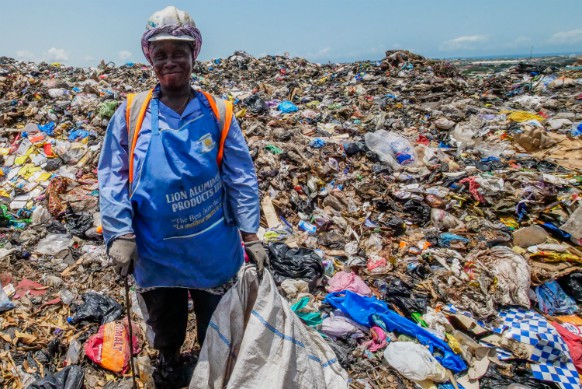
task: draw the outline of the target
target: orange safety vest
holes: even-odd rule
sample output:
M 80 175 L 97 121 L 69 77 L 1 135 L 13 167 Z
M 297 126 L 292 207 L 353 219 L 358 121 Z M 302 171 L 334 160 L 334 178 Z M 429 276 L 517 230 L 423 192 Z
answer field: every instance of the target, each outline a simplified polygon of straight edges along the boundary
M 128 131 L 129 159 L 129 182 L 133 183 L 133 167 L 134 153 L 140 131 L 148 106 L 153 94 L 153 89 L 135 94 L 128 94 L 127 98 L 126 115 L 126 123 Z M 224 145 L 230 129 L 230 125 L 233 117 L 233 106 L 232 102 L 218 98 L 204 91 L 200 91 L 206 97 L 219 124 L 221 131 L 221 136 L 217 158 L 217 164 L 221 166 L 223 157 Z

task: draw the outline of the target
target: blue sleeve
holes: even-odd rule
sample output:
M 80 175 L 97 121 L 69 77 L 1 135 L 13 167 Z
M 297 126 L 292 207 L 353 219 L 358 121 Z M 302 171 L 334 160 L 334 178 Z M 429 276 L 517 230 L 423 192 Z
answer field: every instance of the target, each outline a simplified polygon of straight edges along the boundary
M 126 103 L 122 103 L 111 119 L 105 134 L 98 166 L 99 198 L 99 202 L 103 231 L 103 235 L 107 245 L 114 239 L 122 235 L 133 232 L 132 222 L 133 212 L 129 195 L 129 186 L 128 137 L 125 116 Z
M 225 143 L 222 164 L 222 178 L 227 197 L 232 215 L 237 225 L 242 232 L 251 233 L 257 233 L 260 223 L 260 210 L 257 178 L 252 159 L 250 155 L 249 150 L 239 125 L 234 116 Z

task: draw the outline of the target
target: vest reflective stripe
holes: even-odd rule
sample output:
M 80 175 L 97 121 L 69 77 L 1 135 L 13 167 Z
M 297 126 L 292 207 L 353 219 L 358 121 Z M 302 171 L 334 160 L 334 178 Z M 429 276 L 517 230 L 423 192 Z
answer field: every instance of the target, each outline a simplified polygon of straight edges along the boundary
M 148 107 L 153 94 L 153 89 L 135 94 L 128 94 L 127 98 L 126 115 L 126 123 L 128 131 L 129 165 L 129 182 L 133 184 L 133 168 L 134 152 L 141 127 Z M 221 136 L 217 158 L 217 164 L 221 167 L 224 151 L 224 145 L 229 132 L 233 114 L 233 106 L 232 102 L 217 98 L 207 92 L 201 91 L 207 99 L 219 123 L 219 128 L 221 131 Z
M 153 94 L 153 89 L 136 94 L 128 94 L 126 110 L 126 124 L 128 131 L 129 164 L 129 182 L 133 183 L 133 172 L 134 152 L 139 134 L 148 106 Z
M 219 127 L 221 130 L 221 136 L 217 158 L 217 164 L 220 166 L 222 163 L 223 154 L 224 150 L 224 144 L 229 132 L 233 114 L 233 106 L 232 102 L 221 99 L 215 97 L 209 93 L 202 91 L 209 103 L 219 123 Z
M 223 157 L 224 149 L 224 145 L 229 132 L 233 114 L 233 103 L 229 101 L 219 100 L 224 103 L 225 107 L 225 117 L 224 122 L 222 127 L 221 136 L 217 158 L 217 162 L 219 166 L 221 166 Z

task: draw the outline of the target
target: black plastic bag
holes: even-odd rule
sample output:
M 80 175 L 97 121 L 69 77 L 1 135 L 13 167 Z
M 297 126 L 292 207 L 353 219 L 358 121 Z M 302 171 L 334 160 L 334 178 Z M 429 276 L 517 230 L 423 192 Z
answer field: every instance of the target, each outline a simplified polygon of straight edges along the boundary
M 364 153 L 369 150 L 368 149 L 363 142 L 353 142 L 351 143 L 345 143 L 343 144 L 344 150 L 347 156 L 350 157 L 356 155 L 360 153 Z
M 48 375 L 41 379 L 36 381 L 27 387 L 27 389 L 80 389 L 83 387 L 84 377 L 84 373 L 81 367 L 76 365 L 71 365 L 58 372 L 53 375 Z
M 428 302 L 427 296 L 416 294 L 418 295 L 413 294 L 412 287 L 400 279 L 395 277 L 388 277 L 384 280 L 376 280 L 374 284 L 381 294 L 381 298 L 387 302 L 387 303 L 396 307 L 404 313 L 407 317 L 411 317 L 412 313 L 425 313 Z
M 539 381 L 533 378 L 530 370 L 524 367 L 522 368 L 518 366 L 510 377 L 512 378 L 503 375 L 499 372 L 495 365 L 491 364 L 490 365 L 486 373 L 479 381 L 481 388 L 496 389 L 505 389 L 512 384 L 520 384 L 532 389 L 550 389 L 559 388 L 556 384 Z
M 574 272 L 559 279 L 558 278 L 558 282 L 564 291 L 570 296 L 578 303 L 582 303 L 582 272 Z
M 324 274 L 324 268 L 321 258 L 312 250 L 304 248 L 291 248 L 283 243 L 276 242 L 269 244 L 270 266 L 274 280 L 279 285 L 286 279 L 300 279 L 308 282 L 311 291 L 315 288 Z
M 327 339 L 327 342 L 331 348 L 334 352 L 337 358 L 339 363 L 343 368 L 348 369 L 357 361 L 353 354 L 354 351 L 357 346 L 356 340 L 351 338 L 346 339 L 339 339 L 335 340 Z
M 66 228 L 69 233 L 78 237 L 85 238 L 84 232 L 88 230 L 93 227 L 93 218 L 90 214 L 86 213 L 74 213 L 69 209 L 67 213 L 64 218 Z
M 265 102 L 257 95 L 252 95 L 245 99 L 244 102 L 245 105 L 251 113 L 256 114 L 261 114 L 267 112 L 268 112 L 268 108 Z
M 101 325 L 119 319 L 122 315 L 122 307 L 118 302 L 109 297 L 91 291 L 82 296 L 83 304 L 79 306 L 71 319 L 71 324 L 76 324 L 84 321 L 91 322 L 97 322 Z

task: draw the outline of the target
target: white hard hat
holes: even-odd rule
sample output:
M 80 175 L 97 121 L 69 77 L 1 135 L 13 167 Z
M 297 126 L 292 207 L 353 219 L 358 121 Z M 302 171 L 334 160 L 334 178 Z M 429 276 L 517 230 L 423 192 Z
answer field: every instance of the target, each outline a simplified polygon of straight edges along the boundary
M 151 15 L 147 22 L 146 29 L 148 30 L 171 25 L 180 27 L 187 25 L 194 27 L 196 27 L 195 23 L 188 13 L 182 10 L 177 9 L 175 6 L 168 6 L 162 10 L 158 11 Z M 162 32 L 148 39 L 149 42 L 164 40 L 172 40 L 195 41 L 194 37 L 187 35 L 172 35 L 166 32 Z

